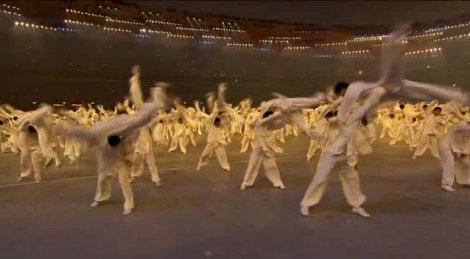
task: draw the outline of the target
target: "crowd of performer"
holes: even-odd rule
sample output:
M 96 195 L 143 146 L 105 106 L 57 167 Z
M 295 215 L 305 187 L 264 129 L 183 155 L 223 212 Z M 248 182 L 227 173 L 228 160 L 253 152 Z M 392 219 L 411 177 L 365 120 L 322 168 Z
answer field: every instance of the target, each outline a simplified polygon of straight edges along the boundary
M 54 108 L 45 104 L 32 111 L 23 111 L 6 104 L 0 106 L 0 145 L 2 152 L 11 152 L 20 154 L 20 172 L 17 181 L 23 181 L 32 174 L 36 183 L 41 183 L 43 169 L 53 164 L 58 167 L 65 162 L 73 163 L 92 149 L 96 152 L 98 179 L 96 194 L 91 206 L 96 206 L 111 198 L 111 180 L 117 175 L 124 198 L 124 214 L 130 214 L 134 208 L 134 200 L 131 183 L 140 177 L 147 167 L 151 175 L 151 181 L 159 187 L 162 183 L 154 152 L 155 148 L 166 149 L 170 152 L 187 152 L 188 146 L 205 145 L 195 169 L 199 170 L 209 163 L 214 154 L 223 171 L 231 171 L 231 166 L 225 149 L 238 134 L 241 140 L 241 153 L 251 151 L 240 189 L 244 190 L 254 185 L 259 170 L 262 164 L 266 176 L 275 188 L 285 189 L 276 160 L 276 154 L 284 152 L 279 143 L 285 143 L 287 136 L 303 134 L 310 138 L 306 157 L 308 161 L 318 153 L 319 157 L 314 175 L 300 203 L 300 214 L 308 215 L 311 207 L 319 202 L 327 186 L 331 171 L 337 169 L 346 200 L 353 212 L 364 217 L 371 217 L 363 207 L 366 198 L 361 189 L 357 164 L 361 156 L 372 153 L 372 145 L 375 140 L 385 138 L 392 146 L 398 143 L 406 144 L 414 152 L 412 158 L 416 159 L 428 150 L 442 165 L 442 189 L 453 192 L 454 181 L 461 185 L 470 186 L 470 112 L 467 106 L 470 101 L 469 94 L 456 87 L 448 87 L 416 82 L 404 79 L 400 69 L 401 42 L 410 30 L 409 25 L 402 25 L 385 39 L 382 52 L 380 79 L 375 82 L 339 82 L 331 89 L 320 91 L 308 97 L 291 98 L 275 92 L 274 98 L 254 107 L 248 98 L 235 106 L 226 102 L 227 85 L 221 83 L 215 92 L 207 94 L 205 103 L 196 102 L 191 106 L 184 106 L 179 98 L 168 95 L 166 83 L 157 83 L 150 91 L 148 98 L 144 98 L 141 88 L 139 66 L 133 66 L 128 97 L 109 111 L 102 106 L 82 105 L 74 109 Z M 205 143 L 198 143 L 198 136 L 207 136 Z

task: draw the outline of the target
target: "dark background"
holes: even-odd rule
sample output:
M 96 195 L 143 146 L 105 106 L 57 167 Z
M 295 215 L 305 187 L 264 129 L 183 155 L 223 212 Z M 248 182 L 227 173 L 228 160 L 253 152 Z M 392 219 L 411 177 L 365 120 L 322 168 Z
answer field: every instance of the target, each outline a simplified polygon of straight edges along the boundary
M 265 53 L 260 51 L 234 50 L 164 39 L 144 39 L 129 35 L 115 34 L 91 30 L 84 32 L 52 32 L 21 28 L 13 26 L 14 19 L 0 18 L 0 75 L 3 80 L 0 93 L 0 101 L 24 108 L 33 108 L 32 102 L 58 103 L 64 101 L 68 103 L 98 102 L 110 106 L 124 97 L 127 93 L 131 66 L 137 64 L 142 66 L 143 87 L 147 88 L 157 81 L 164 81 L 172 83 L 174 92 L 188 102 L 198 99 L 203 100 L 206 93 L 216 89 L 218 82 L 228 82 L 229 88 L 228 101 L 236 102 L 245 97 L 251 97 L 257 102 L 270 98 L 270 93 L 276 91 L 292 96 L 307 95 L 331 85 L 340 80 L 376 79 L 378 59 L 373 57 L 357 58 L 316 58 L 306 55 L 290 55 L 279 53 Z M 441 57 L 415 58 L 403 58 L 406 77 L 416 80 L 467 87 L 470 64 L 469 39 L 439 43 L 443 50 Z

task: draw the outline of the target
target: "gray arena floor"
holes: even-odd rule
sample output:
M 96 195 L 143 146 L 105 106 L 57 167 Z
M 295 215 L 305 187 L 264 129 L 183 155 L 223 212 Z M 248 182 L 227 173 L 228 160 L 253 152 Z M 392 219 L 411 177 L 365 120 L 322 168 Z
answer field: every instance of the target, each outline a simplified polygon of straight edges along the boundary
M 284 155 L 279 155 L 278 164 L 287 190 L 273 189 L 261 172 L 254 187 L 244 191 L 239 190 L 249 154 L 239 154 L 239 140 L 230 145 L 228 152 L 232 165 L 232 172 L 226 173 L 219 168 L 215 160 L 199 172 L 194 171 L 202 146 L 190 148 L 188 154 L 156 152 L 164 186 L 157 188 L 152 185 L 148 174 L 133 185 L 136 198 L 136 210 L 129 216 L 122 216 L 122 198 L 116 179 L 111 201 L 96 208 L 89 207 L 95 192 L 95 163 L 92 155 L 87 155 L 74 165 L 46 169 L 41 184 L 16 183 L 19 167 L 19 156 L 11 154 L 0 154 L 0 258 L 243 258 L 470 258 L 470 188 L 460 188 L 454 193 L 448 193 L 440 190 L 440 170 L 438 162 L 428 156 L 413 160 L 407 147 L 399 145 L 392 148 L 382 143 L 374 144 L 374 154 L 362 158 L 359 166 L 363 190 L 368 198 L 365 208 L 372 214 L 372 219 L 365 219 L 350 213 L 335 173 L 321 205 L 311 210 L 311 217 L 302 217 L 298 212 L 300 200 L 312 176 L 316 161 L 306 162 L 305 157 L 308 142 L 304 137 L 288 138 Z

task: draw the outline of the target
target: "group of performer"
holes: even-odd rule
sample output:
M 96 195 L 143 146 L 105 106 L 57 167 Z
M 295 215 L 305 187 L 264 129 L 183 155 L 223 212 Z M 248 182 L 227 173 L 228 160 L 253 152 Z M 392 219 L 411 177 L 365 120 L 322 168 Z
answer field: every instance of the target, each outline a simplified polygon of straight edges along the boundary
M 152 181 L 157 187 L 162 184 L 155 158 L 154 147 L 168 148 L 168 152 L 180 151 L 185 154 L 189 145 L 197 146 L 197 138 L 207 131 L 207 141 L 196 167 L 196 171 L 208 164 L 214 154 L 222 169 L 229 172 L 231 168 L 225 149 L 235 135 L 241 135 L 241 153 L 252 150 L 240 189 L 244 190 L 253 186 L 262 164 L 266 176 L 275 188 L 285 189 L 276 160 L 276 154 L 284 152 L 278 143 L 284 143 L 286 136 L 304 134 L 311 139 L 306 156 L 309 161 L 318 151 L 319 157 L 314 175 L 300 203 L 300 214 L 307 216 L 311 207 L 319 203 L 326 188 L 331 173 L 337 169 L 345 197 L 353 212 L 364 217 L 371 217 L 363 207 L 366 198 L 361 189 L 357 164 L 361 156 L 372 153 L 372 144 L 377 138 L 389 137 L 391 146 L 402 141 L 414 150 L 413 159 L 423 155 L 428 149 L 440 162 L 443 170 L 441 188 L 447 191 L 453 191 L 454 180 L 461 185 L 470 186 L 470 113 L 467 106 L 470 101 L 469 94 L 456 87 L 449 87 L 411 81 L 403 78 L 400 65 L 401 45 L 404 38 L 410 31 L 410 26 L 406 24 L 400 26 L 386 38 L 382 48 L 380 78 L 375 82 L 339 82 L 331 89 L 305 97 L 291 98 L 275 92 L 274 97 L 254 108 L 249 98 L 234 106 L 226 102 L 227 85 L 220 83 L 216 93 L 208 93 L 205 107 L 197 101 L 193 106 L 184 107 L 178 98 L 170 97 L 167 93 L 168 83 L 157 83 L 151 90 L 146 102 L 140 84 L 140 68 L 136 66 L 132 68 L 129 97 L 115 106 L 113 110 L 107 110 L 102 106 L 83 105 L 71 110 L 42 105 L 36 110 L 25 112 L 6 104 L 0 106 L 0 146 L 2 152 L 20 153 L 20 173 L 17 181 L 22 181 L 33 173 L 36 184 L 41 182 L 43 164 L 61 166 L 62 160 L 77 161 L 84 152 L 94 149 L 96 153 L 98 178 L 96 194 L 91 206 L 96 206 L 111 198 L 111 181 L 117 175 L 124 198 L 124 214 L 130 214 L 134 208 L 134 199 L 131 184 L 143 174 L 145 166 L 150 172 Z

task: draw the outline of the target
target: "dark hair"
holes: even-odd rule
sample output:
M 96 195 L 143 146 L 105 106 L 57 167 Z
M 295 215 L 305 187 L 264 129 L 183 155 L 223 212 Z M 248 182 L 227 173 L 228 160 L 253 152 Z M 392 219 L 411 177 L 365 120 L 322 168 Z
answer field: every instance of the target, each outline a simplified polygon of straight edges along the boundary
M 0 120 L 0 125 L 4 125 L 4 121 L 2 120 Z
M 395 117 L 394 114 L 390 114 L 389 117 L 393 119 Z
M 330 118 L 337 116 L 337 111 L 328 111 L 330 112 L 326 113 L 324 117 L 327 119 Z
M 13 120 L 17 120 L 18 118 L 19 117 L 15 116 L 14 115 Z
M 164 121 L 163 120 L 159 120 L 159 123 L 164 123 Z
M 112 147 L 114 147 L 120 144 L 121 140 L 121 138 L 119 136 L 115 135 L 110 135 L 112 136 L 108 136 L 107 140 L 108 144 Z
M 181 124 L 183 123 L 183 118 L 181 117 L 180 116 L 177 120 L 178 123 Z
M 364 116 L 361 121 L 362 125 L 365 126 L 369 123 L 368 122 L 367 116 Z
M 34 129 L 36 128 L 30 125 L 27 127 L 27 128 L 29 132 L 29 133 L 33 134 L 37 133 L 36 129 Z
M 404 104 L 401 104 L 400 103 L 399 108 L 403 110 L 405 107 L 405 105 Z
M 426 104 L 424 104 L 423 107 L 425 109 L 429 106 Z
M 221 121 L 220 117 L 215 117 L 214 121 L 214 125 L 218 127 L 220 125 Z
M 344 81 L 341 81 L 337 83 L 334 88 L 334 93 L 337 95 L 339 95 L 342 91 L 347 89 L 349 85 L 349 83 Z
M 442 111 L 442 108 L 438 106 L 439 107 L 436 107 L 432 110 L 435 111 Z
M 272 115 L 273 113 L 274 115 L 274 112 L 270 110 L 269 110 L 265 112 L 264 112 L 262 117 L 265 118 L 266 118 Z

